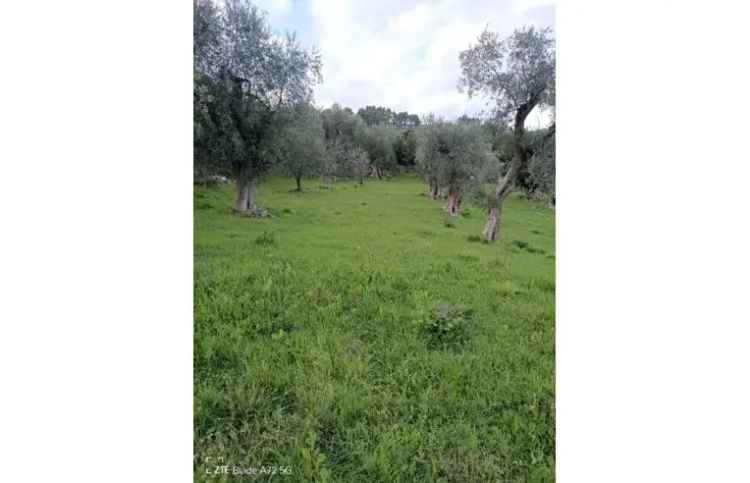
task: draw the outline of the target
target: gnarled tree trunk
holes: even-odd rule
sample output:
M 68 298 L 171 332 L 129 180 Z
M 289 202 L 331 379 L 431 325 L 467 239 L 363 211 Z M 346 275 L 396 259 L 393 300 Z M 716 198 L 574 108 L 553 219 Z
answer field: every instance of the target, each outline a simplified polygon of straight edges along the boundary
M 433 178 L 432 178 L 428 180 L 430 196 L 433 200 L 438 198 L 439 196 L 439 187 L 437 181 Z
M 448 193 L 448 201 L 445 207 L 446 211 L 452 216 L 457 216 L 460 211 L 461 195 L 458 189 L 450 189 Z
M 501 220 L 500 216 L 504 200 L 509 195 L 521 169 L 526 167 L 528 154 L 523 139 L 525 131 L 524 126 L 525 120 L 528 115 L 538 103 L 538 97 L 532 96 L 528 101 L 520 106 L 516 112 L 514 127 L 514 154 L 509 167 L 505 175 L 499 178 L 496 190 L 493 197 L 490 201 L 488 209 L 488 217 L 484 232 L 485 239 L 489 242 L 493 242 L 499 237 L 499 228 Z
M 235 210 L 239 212 L 246 212 L 249 208 L 250 190 L 249 179 L 243 174 L 245 173 L 240 173 L 236 179 L 236 190 L 237 194 L 235 204 Z
M 252 177 L 244 170 L 240 170 L 236 179 L 236 184 L 237 196 L 235 202 L 235 210 L 242 213 L 246 213 L 252 211 L 255 207 L 254 200 L 256 179 Z
M 501 218 L 502 206 L 503 200 L 499 200 L 488 207 L 488 216 L 483 233 L 484 238 L 489 242 L 494 242 L 499 236 L 499 229 Z

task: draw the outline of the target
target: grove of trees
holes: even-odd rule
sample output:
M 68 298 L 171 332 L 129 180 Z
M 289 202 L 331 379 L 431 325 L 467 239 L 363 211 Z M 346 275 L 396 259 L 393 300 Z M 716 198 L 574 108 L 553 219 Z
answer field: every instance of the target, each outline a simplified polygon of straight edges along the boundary
M 266 213 L 255 202 L 255 186 L 270 172 L 282 173 L 295 179 L 297 192 L 302 192 L 305 178 L 320 177 L 327 185 L 340 178 L 351 178 L 362 184 L 367 177 L 382 179 L 395 172 L 413 169 L 424 179 L 432 199 L 445 199 L 445 210 L 452 216 L 459 214 L 463 200 L 471 199 L 488 211 L 483 237 L 491 243 L 499 237 L 503 202 L 514 190 L 555 205 L 555 123 L 545 129 L 528 132 L 524 122 L 535 107 L 549 109 L 554 115 L 555 95 L 555 48 L 551 29 L 520 28 L 504 39 L 487 29 L 458 58 L 462 73 L 458 87 L 470 96 L 483 96 L 492 103 L 492 116 L 480 118 L 464 116 L 450 122 L 429 114 L 422 116 L 371 104 L 354 111 L 337 103 L 323 109 L 314 105 L 314 87 L 321 82 L 322 55 L 315 50 L 302 47 L 293 33 L 280 37 L 273 34 L 266 15 L 248 0 L 194 0 L 194 170 L 196 180 L 219 175 L 231 178 L 236 186 L 235 211 L 260 217 Z

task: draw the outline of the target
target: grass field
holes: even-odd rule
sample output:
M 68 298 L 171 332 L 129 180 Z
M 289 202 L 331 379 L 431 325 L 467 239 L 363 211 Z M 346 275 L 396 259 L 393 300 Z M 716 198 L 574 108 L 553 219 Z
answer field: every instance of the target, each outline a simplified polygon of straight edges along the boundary
M 514 196 L 506 202 L 500 241 L 491 246 L 475 240 L 484 225 L 484 211 L 472 207 L 448 224 L 440 203 L 422 195 L 426 187 L 416 177 L 404 176 L 388 181 L 372 181 L 359 188 L 354 182 L 338 182 L 328 191 L 313 180 L 305 181 L 306 193 L 293 193 L 294 180 L 274 178 L 260 184 L 258 202 L 276 216 L 269 219 L 255 219 L 232 214 L 232 187 L 195 188 L 194 315 L 194 452 L 196 481 L 237 481 L 233 467 L 259 471 L 253 481 L 397 482 L 402 481 L 490 482 L 553 481 L 555 444 L 554 331 L 555 308 L 554 211 Z M 228 465 L 228 475 L 215 475 L 216 465 Z M 464 309 L 437 308 L 439 304 L 452 304 Z M 273 469 L 287 474 L 265 475 Z

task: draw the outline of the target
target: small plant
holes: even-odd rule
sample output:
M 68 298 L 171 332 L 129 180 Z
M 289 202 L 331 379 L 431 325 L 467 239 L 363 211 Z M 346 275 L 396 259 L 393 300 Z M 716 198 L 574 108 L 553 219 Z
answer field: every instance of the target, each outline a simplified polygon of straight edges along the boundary
M 292 210 L 288 208 L 285 208 L 281 211 L 286 214 L 291 214 L 292 212 Z
M 472 317 L 473 311 L 469 308 L 446 303 L 438 303 L 435 307 L 419 320 L 418 325 L 421 333 L 427 340 L 429 347 L 437 348 L 456 347 L 466 342 L 470 337 L 473 320 Z
M 258 218 L 271 218 L 272 216 L 268 209 L 261 207 L 258 206 L 251 208 L 246 211 L 238 212 L 235 210 L 236 213 L 243 216 Z
M 470 218 L 471 216 L 471 212 L 469 209 L 465 209 L 461 211 L 461 217 L 466 218 Z
M 307 428 L 304 439 L 304 445 L 300 450 L 300 454 L 302 461 L 302 473 L 307 481 L 325 483 L 331 482 L 331 472 L 326 466 L 326 455 L 317 448 L 317 433 L 313 430 Z
M 474 243 L 483 241 L 482 240 L 482 238 L 480 236 L 476 235 L 469 235 L 467 238 L 468 241 Z
M 275 238 L 272 233 L 265 231 L 255 239 L 255 244 L 262 246 L 275 246 L 277 243 Z
M 444 219 L 443 223 L 446 228 L 455 228 L 456 225 L 455 224 L 452 220 L 448 219 Z
M 527 242 L 518 240 L 514 240 L 511 244 L 520 249 L 532 254 L 541 254 L 543 255 L 547 253 L 542 249 L 537 248 L 532 246 Z

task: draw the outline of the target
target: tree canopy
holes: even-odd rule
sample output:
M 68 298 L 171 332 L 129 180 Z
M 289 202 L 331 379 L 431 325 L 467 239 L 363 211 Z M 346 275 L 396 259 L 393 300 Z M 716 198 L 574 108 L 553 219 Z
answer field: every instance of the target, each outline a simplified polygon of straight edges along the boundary
M 421 124 L 419 116 L 415 114 L 411 114 L 405 111 L 401 112 L 396 112 L 386 107 L 369 105 L 364 108 L 360 108 L 357 113 L 368 126 L 391 126 L 403 129 L 415 128 Z
M 313 86 L 321 80 L 321 57 L 317 51 L 302 48 L 293 33 L 280 38 L 273 35 L 264 13 L 247 0 L 228 0 L 219 6 L 208 0 L 194 0 L 194 117 L 195 164 L 197 173 L 206 169 L 231 173 L 237 180 L 238 195 L 236 210 L 245 211 L 253 208 L 253 182 L 271 167 L 273 160 L 269 153 L 277 113 L 286 106 L 301 103 L 311 103 L 313 96 Z
M 282 170 L 295 179 L 298 191 L 302 190 L 301 180 L 306 177 L 321 173 L 326 155 L 323 126 L 320 113 L 312 105 L 301 103 L 284 109 L 278 116 L 282 119 L 280 130 L 274 135 L 273 148 L 273 153 Z

